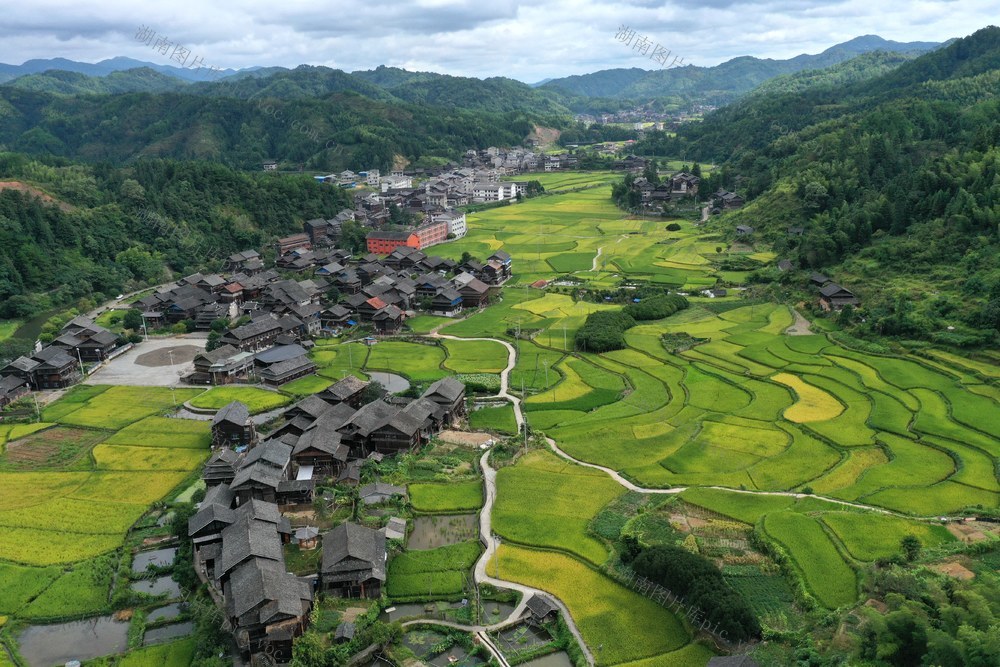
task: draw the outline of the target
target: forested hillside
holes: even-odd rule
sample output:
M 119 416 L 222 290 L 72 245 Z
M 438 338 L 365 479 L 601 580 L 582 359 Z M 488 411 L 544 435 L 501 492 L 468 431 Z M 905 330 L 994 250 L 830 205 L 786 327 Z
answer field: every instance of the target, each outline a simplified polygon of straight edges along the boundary
M 676 139 L 659 137 L 654 140 L 677 154 L 706 161 L 724 159 L 741 191 L 755 200 L 739 212 L 725 216 L 719 225 L 750 224 L 781 253 L 807 268 L 830 269 L 870 296 L 864 327 L 883 335 L 924 336 L 958 344 L 977 344 L 991 339 L 1000 323 L 1000 98 L 1000 29 L 992 27 L 905 64 L 880 77 L 840 87 L 759 95 L 708 117 L 702 125 L 690 127 Z M 802 238 L 787 234 L 788 226 L 805 226 Z
M 819 70 L 850 60 L 861 54 L 877 51 L 914 55 L 938 48 L 936 44 L 920 42 L 901 43 L 884 40 L 876 36 L 868 35 L 833 46 L 819 54 L 811 55 L 804 54 L 787 60 L 764 59 L 745 56 L 732 59 L 713 67 L 685 66 L 678 65 L 668 69 L 615 69 L 551 80 L 542 87 L 580 96 L 625 99 L 642 101 L 654 98 L 666 98 L 680 105 L 696 103 L 718 105 L 728 104 L 759 85 L 775 77 L 807 70 Z
M 514 111 L 504 113 L 375 100 L 352 92 L 340 92 L 318 97 L 237 99 L 183 93 L 67 96 L 27 91 L 14 87 L 0 87 L 0 148 L 37 155 L 52 155 L 85 161 L 108 161 L 118 164 L 144 157 L 215 160 L 234 167 L 258 169 L 262 160 L 275 159 L 284 164 L 322 170 L 377 168 L 388 171 L 397 155 L 410 161 L 440 162 L 459 158 L 465 150 L 493 145 L 519 145 L 537 121 L 547 125 L 562 121 Z
M 13 189 L 0 189 L 0 318 L 24 317 L 39 311 L 99 293 L 112 297 L 124 289 L 165 279 L 167 269 L 176 273 L 192 272 L 241 249 L 259 248 L 276 236 L 301 230 L 303 219 L 333 216 L 351 202 L 342 189 L 319 185 L 308 176 L 294 177 L 242 173 L 213 163 L 143 160 L 120 170 L 102 164 L 92 167 L 31 161 L 20 155 L 0 153 L 0 181 L 29 183 L 53 197 L 52 204 Z

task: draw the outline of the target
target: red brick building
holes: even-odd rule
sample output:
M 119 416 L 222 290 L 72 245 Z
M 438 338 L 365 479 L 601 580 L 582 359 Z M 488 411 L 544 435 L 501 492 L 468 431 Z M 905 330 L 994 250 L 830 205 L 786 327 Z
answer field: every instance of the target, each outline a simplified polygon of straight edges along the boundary
M 407 231 L 373 231 L 366 236 L 368 253 L 384 255 L 390 254 L 398 247 L 406 246 L 420 250 L 447 240 L 448 226 L 446 221 L 428 223 Z

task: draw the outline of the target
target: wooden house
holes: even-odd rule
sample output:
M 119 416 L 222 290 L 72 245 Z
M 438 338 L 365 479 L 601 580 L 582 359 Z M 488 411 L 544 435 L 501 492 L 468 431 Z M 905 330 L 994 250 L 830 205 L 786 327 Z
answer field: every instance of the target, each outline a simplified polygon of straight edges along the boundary
M 859 300 L 853 292 L 835 283 L 831 282 L 820 289 L 820 305 L 826 310 L 839 310 L 848 305 L 855 306 L 859 305 Z
M 385 535 L 379 532 L 350 522 L 337 527 L 323 535 L 323 552 L 320 573 L 320 588 L 328 594 L 341 597 L 370 599 L 380 597 L 383 585 L 386 579 L 386 564 L 387 556 Z
M 438 381 L 429 386 L 422 397 L 430 400 L 439 405 L 444 412 L 445 422 L 451 424 L 466 413 L 465 402 L 465 395 L 466 389 L 464 384 L 456 379 L 449 376 Z
M 385 335 L 393 335 L 399 333 L 402 327 L 404 319 L 403 311 L 395 305 L 388 305 L 375 313 L 372 317 L 372 321 L 378 334 Z
M 257 439 L 255 426 L 246 405 L 238 401 L 234 401 L 218 411 L 212 421 L 212 441 L 213 447 L 235 448 L 252 446 Z

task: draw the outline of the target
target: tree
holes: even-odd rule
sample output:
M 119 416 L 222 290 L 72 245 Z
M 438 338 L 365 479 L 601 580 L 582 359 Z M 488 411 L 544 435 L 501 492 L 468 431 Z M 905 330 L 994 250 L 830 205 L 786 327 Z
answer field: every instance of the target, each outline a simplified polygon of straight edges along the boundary
M 915 535 L 908 535 L 903 537 L 900 544 L 903 554 L 907 561 L 912 562 L 918 558 L 920 554 L 922 546 L 921 541 Z
M 701 178 L 702 172 L 699 162 L 695 162 L 692 166 L 690 173 L 694 176 Z
M 125 314 L 123 320 L 123 326 L 127 329 L 135 331 L 141 330 L 143 326 L 143 320 L 141 312 L 138 310 L 133 308 L 128 310 Z
M 376 380 L 371 380 L 362 392 L 361 397 L 362 405 L 366 405 L 377 400 L 379 400 L 387 393 L 385 388 L 381 383 Z
M 292 667 L 325 667 L 329 664 L 326 647 L 322 637 L 319 633 L 310 631 L 305 633 L 295 640 L 293 647 Z

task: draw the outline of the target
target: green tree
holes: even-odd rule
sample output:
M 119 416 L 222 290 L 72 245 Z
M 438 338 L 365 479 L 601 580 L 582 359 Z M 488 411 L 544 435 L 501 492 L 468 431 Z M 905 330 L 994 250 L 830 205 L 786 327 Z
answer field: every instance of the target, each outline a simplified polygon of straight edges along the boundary
M 132 308 L 127 311 L 126 312 L 123 319 L 123 326 L 127 329 L 135 331 L 140 331 L 143 326 L 143 320 L 141 312 L 137 309 Z
M 907 561 L 911 562 L 915 560 L 919 557 L 922 547 L 920 539 L 913 535 L 908 535 L 902 538 L 900 545 L 904 556 Z

